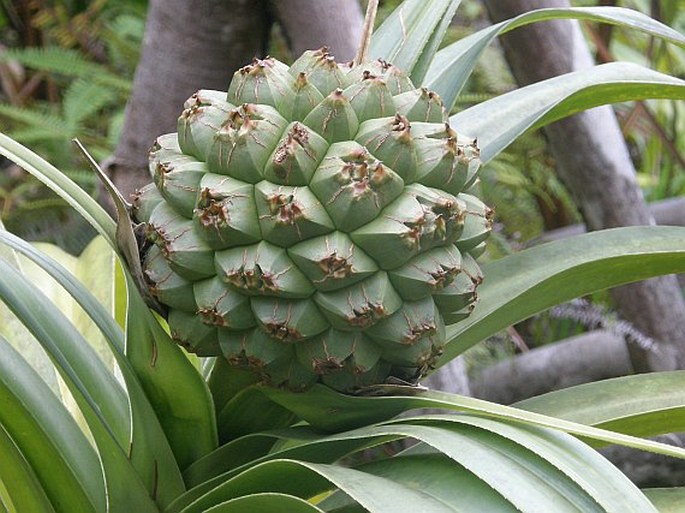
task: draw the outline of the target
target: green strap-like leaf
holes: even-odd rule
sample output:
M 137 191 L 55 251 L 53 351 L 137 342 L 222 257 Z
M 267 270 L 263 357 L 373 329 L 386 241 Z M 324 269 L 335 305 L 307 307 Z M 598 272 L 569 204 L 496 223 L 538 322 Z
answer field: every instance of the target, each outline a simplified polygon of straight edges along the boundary
M 72 274 L 33 246 L 10 232 L 0 229 L 0 243 L 18 252 L 27 257 L 53 277 L 83 309 L 100 329 L 110 345 L 111 349 L 123 355 L 124 349 L 124 333 L 104 306 L 91 295 Z M 98 270 L 100 274 L 104 270 Z
M 122 448 L 128 446 L 130 425 L 129 427 L 128 401 L 120 385 L 94 352 L 90 346 L 59 311 L 48 301 L 36 287 L 28 282 L 15 270 L 4 261 L 0 259 L 0 298 L 26 326 L 41 344 L 53 361 L 57 369 L 77 401 L 82 400 L 84 405 L 88 405 Z
M 602 511 L 585 491 L 551 464 L 520 445 L 514 444 L 502 437 L 477 429 L 469 429 L 465 426 L 453 429 L 445 429 L 433 426 L 401 425 L 394 428 L 401 433 L 424 443 L 450 458 L 486 483 L 497 493 L 501 495 L 518 510 L 524 513 L 533 513 L 539 511 L 554 511 L 560 513 L 598 513 Z M 424 490 L 429 493 L 432 488 L 429 484 Z M 387 466 L 395 464 L 388 460 Z
M 179 346 L 174 343 L 145 304 L 131 280 L 127 274 L 128 306 L 126 355 L 161 424 L 181 470 L 217 447 L 218 439 L 214 406 L 207 385 L 202 376 Z
M 347 433 L 345 435 L 324 437 L 304 427 L 294 428 L 245 436 L 220 447 L 197 462 L 184 473 L 191 488 L 169 507 L 166 513 L 177 513 L 212 490 L 226 480 L 259 463 L 275 459 L 293 459 L 321 463 L 333 463 L 348 454 L 372 447 L 398 437 L 388 437 L 381 433 L 364 432 L 359 434 Z M 286 443 L 281 449 L 267 452 L 278 441 Z
M 27 511 L 39 513 L 56 513 L 35 473 L 5 429 L 0 423 L 0 459 L 3 463 L 0 467 L 0 505 L 5 505 L 10 512 L 15 513 L 19 511 L 19 505 Z
M 209 513 L 274 513 L 280 511 L 290 513 L 323 513 L 323 511 L 305 500 L 290 495 L 275 493 L 258 493 L 236 498 L 206 510 Z
M 239 369 L 229 364 L 227 360 L 223 358 L 217 358 L 208 372 L 208 376 L 207 381 L 218 413 L 239 393 L 245 389 L 259 383 L 259 376 L 249 370 Z
M 448 111 L 452 108 L 467 79 L 471 74 L 479 57 L 485 49 L 497 36 L 514 29 L 531 23 L 553 19 L 574 18 L 624 26 L 644 32 L 681 46 L 685 46 L 685 36 L 663 24 L 637 11 L 618 7 L 603 7 L 567 8 L 550 8 L 536 10 L 524 13 L 514 18 L 493 25 L 468 36 L 440 50 L 435 56 L 427 73 L 424 86 L 439 93 Z
M 129 301 L 127 329 L 127 355 L 156 411 L 180 465 L 185 466 L 216 447 L 217 440 L 214 411 L 205 382 L 180 349 L 172 342 L 153 317 L 135 287 L 128 286 Z M 33 153 L 0 134 L 0 153 L 5 149 L 8 156 L 62 196 L 102 233 L 112 248 L 116 248 L 114 223 L 99 205 L 55 168 Z M 185 375 L 184 387 L 180 392 L 175 383 Z
M 102 207 L 93 198 L 70 179 L 41 157 L 0 132 L 0 155 L 4 156 L 35 177 L 61 197 L 81 215 L 109 242 L 112 247 L 116 247 L 115 236 L 115 223 Z
M 128 458 L 130 429 L 129 403 L 120 385 L 95 354 L 88 344 L 59 311 L 48 301 L 41 297 L 41 293 L 3 260 L 0 258 L 0 297 L 25 325 L 46 350 L 79 406 L 97 446 L 104 471 L 108 501 L 112 511 L 125 511 L 134 508 L 142 512 L 153 512 L 158 509 L 150 497 L 155 488 L 146 489 Z
M 685 228 L 650 226 L 609 229 L 585 234 L 569 239 L 552 242 L 511 255 L 483 266 L 485 280 L 478 289 L 479 301 L 469 318 L 447 327 L 448 343 L 439 364 L 443 364 L 482 340 L 511 325 L 559 303 L 599 290 L 655 276 L 685 271 Z
M 20 511 L 34 511 L 28 506 L 33 502 L 37 507 L 45 505 L 46 500 L 59 511 L 72 511 L 95 512 L 104 511 L 105 501 L 105 488 L 97 455 L 71 416 L 54 394 L 33 370 L 4 338 L 0 337 L 0 432 L 0 476 L 8 488 L 12 500 Z M 23 494 L 31 497 L 22 499 Z
M 422 84 L 431 63 L 444 37 L 447 30 L 450 25 L 461 0 L 457 1 L 451 1 L 442 15 L 439 23 L 433 31 L 418 59 L 411 70 L 410 77 L 413 83 L 416 85 Z
M 628 446 L 638 449 L 685 459 L 685 449 L 659 443 L 538 414 L 474 398 L 441 392 L 424 390 L 416 387 L 383 385 L 371 388 L 367 391 L 379 396 L 353 396 L 340 394 L 322 385 L 316 385 L 305 392 L 296 394 L 282 390 L 270 389 L 264 390 L 271 398 L 295 412 L 298 416 L 317 428 L 329 431 L 340 431 L 387 420 L 415 408 L 437 408 L 478 414 L 501 419 L 560 430 L 584 438 Z
M 541 126 L 570 115 L 596 106 L 624 101 L 654 98 L 685 99 L 685 81 L 634 64 L 617 62 L 602 65 L 586 70 L 566 74 L 527 86 L 486 101 L 452 116 L 449 121 L 457 131 L 477 139 L 483 163 L 489 161 L 529 129 Z
M 289 426 L 293 418 L 292 413 L 271 401 L 258 391 L 254 389 L 254 385 L 259 382 L 259 377 L 253 371 L 237 369 L 222 358 L 218 358 L 214 363 L 208 382 L 217 413 L 217 424 L 220 442 L 224 443 L 247 434 Z
M 653 511 L 637 488 L 620 472 L 585 444 L 563 433 L 540 428 L 467 415 L 433 415 L 397 419 L 381 425 L 373 425 L 329 436 L 322 436 L 304 428 L 284 430 L 277 434 L 283 438 L 283 449 L 269 455 L 277 461 L 266 462 L 261 458 L 243 467 L 240 473 L 233 472 L 208 481 L 184 495 L 182 503 L 173 504 L 168 512 L 195 512 L 237 496 L 249 497 L 266 491 L 294 494 L 306 498 L 323 492 L 328 485 L 317 476 L 307 477 L 307 483 L 299 485 L 282 481 L 297 480 L 302 468 L 288 469 L 295 459 L 310 469 L 338 469 L 329 465 L 310 465 L 328 459 L 334 461 L 346 454 L 357 454 L 380 443 L 408 437 L 425 443 L 405 452 L 406 457 L 375 460 L 357 468 L 365 474 L 352 474 L 330 482 L 344 490 L 347 500 L 336 494 L 320 504 L 325 510 L 358 511 L 354 504 L 370 508 L 362 493 L 350 498 L 350 488 L 356 481 L 373 482 L 372 476 L 363 476 L 368 472 L 392 482 L 393 494 L 403 488 L 422 491 L 421 500 L 427 500 L 426 508 L 435 501 L 450 511 L 469 512 L 492 511 L 568 511 L 588 513 L 593 511 L 615 513 Z
M 661 434 L 685 431 L 685 371 L 674 371 L 627 376 L 580 385 L 553 392 L 519 402 L 515 406 L 522 409 L 636 436 L 655 436 Z
M 437 452 L 426 453 L 423 445 L 416 445 L 413 449 L 391 460 L 381 459 L 360 466 L 359 470 L 403 484 L 408 487 L 417 487 L 443 503 L 455 505 L 455 511 L 462 513 L 482 513 L 487 512 L 510 513 L 520 513 L 520 511 L 487 483 L 474 474 L 457 465 L 448 457 Z M 349 504 L 349 500 L 340 494 L 335 494 L 321 504 L 330 510 L 334 507 Z
M 685 513 L 685 488 L 681 487 L 677 487 L 675 488 L 658 488 L 642 490 L 645 494 L 652 502 L 660 513 Z
M 267 454 L 279 437 L 268 433 L 254 433 L 236 439 L 222 445 L 210 453 L 196 461 L 184 471 L 184 477 L 190 488 L 201 485 L 211 479 L 235 469 L 258 460 Z
M 286 427 L 293 422 L 293 413 L 265 397 L 258 389 L 249 388 L 240 392 L 218 412 L 217 418 L 220 440 L 225 442 L 250 433 Z
M 130 280 L 130 276 L 125 270 L 128 299 L 128 314 L 126 342 L 127 355 L 155 411 L 180 464 L 184 466 L 216 447 L 217 440 L 214 411 L 205 382 L 180 349 L 172 342 L 153 317 Z M 0 152 L 33 175 L 63 198 L 85 218 L 105 238 L 112 248 L 117 249 L 115 223 L 96 201 L 60 172 L 39 156 L 0 133 Z M 185 383 L 181 391 L 176 385 L 179 379 Z
M 650 511 L 649 506 L 633 483 L 594 450 L 575 438 L 557 431 L 468 415 L 436 415 L 425 417 L 414 417 L 392 421 L 389 425 L 408 424 L 414 425 L 426 423 L 446 429 L 462 430 L 464 426 L 475 426 L 482 432 L 478 437 L 494 451 L 507 451 L 507 443 L 502 447 L 502 439 L 523 447 L 557 469 L 568 479 L 576 483 L 594 501 L 585 505 L 583 511 L 592 511 L 600 506 L 600 511 L 621 513 Z M 459 449 L 453 449 L 448 444 L 444 453 L 449 455 L 452 450 L 456 459 L 460 458 Z M 483 433 L 489 433 L 494 436 L 483 436 Z M 460 448 L 460 444 L 455 445 Z
M 373 36 L 369 53 L 372 59 L 381 58 L 390 62 L 410 75 L 412 79 L 416 78 L 420 80 L 427 70 L 428 63 L 432 58 L 461 0 L 406 0 L 387 18 L 375 32 Z
M 182 510 L 183 513 L 200 513 L 211 507 L 234 498 L 258 493 L 273 492 L 291 495 L 306 499 L 313 497 L 329 490 L 339 489 L 351 497 L 371 513 L 395 513 L 399 511 L 429 511 L 433 513 L 454 513 L 454 509 L 440 502 L 419 490 L 412 489 L 387 479 L 339 466 L 308 463 L 291 460 L 275 460 L 260 464 L 223 483 L 194 503 Z
M 100 330 L 123 376 L 130 403 L 132 423 L 131 443 L 125 446 L 131 445 L 131 460 L 142 479 L 146 482 L 149 490 L 156 492 L 156 500 L 162 505 L 166 505 L 184 490 L 184 484 L 176 461 L 156 416 L 136 377 L 130 364 L 124 355 L 124 336 L 122 331 L 103 305 L 93 297 L 75 277 L 56 262 L 26 242 L 6 231 L 0 231 L 0 243 L 5 244 L 27 257 L 44 270 L 62 286 L 69 296 L 75 300 Z M 114 279 L 114 272 L 94 269 L 101 274 L 110 275 L 110 279 Z M 114 255 L 108 246 L 99 250 L 109 252 L 113 261 Z

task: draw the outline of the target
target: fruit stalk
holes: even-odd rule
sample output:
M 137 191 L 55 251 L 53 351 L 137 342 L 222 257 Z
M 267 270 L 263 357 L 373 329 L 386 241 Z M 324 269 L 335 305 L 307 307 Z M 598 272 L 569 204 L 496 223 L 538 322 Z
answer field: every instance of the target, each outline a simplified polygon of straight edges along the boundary
M 367 59 L 368 50 L 370 46 L 372 36 L 378 7 L 379 0 L 369 0 L 367 7 L 360 45 L 354 61 L 354 65 L 359 65 Z

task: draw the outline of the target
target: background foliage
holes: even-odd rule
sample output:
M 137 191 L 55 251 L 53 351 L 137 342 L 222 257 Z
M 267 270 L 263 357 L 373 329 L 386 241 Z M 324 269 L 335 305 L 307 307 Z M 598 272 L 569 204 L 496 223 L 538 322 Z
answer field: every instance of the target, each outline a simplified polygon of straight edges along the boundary
M 135 0 L 116 2 L 104 0 L 89 2 L 33 0 L 29 2 L 3 2 L 1 10 L 4 16 L 0 22 L 0 117 L 5 132 L 17 140 L 30 145 L 94 195 L 96 191 L 96 179 L 84 166 L 71 141 L 75 136 L 83 141 L 96 158 L 102 160 L 109 156 L 116 145 L 123 121 L 124 110 L 138 58 L 142 40 L 147 2 Z M 14 167 L 6 165 L 0 179 L 0 203 L 3 222 L 10 228 L 32 239 L 55 241 L 73 253 L 80 252 L 94 234 L 78 218 L 71 215 L 65 204 L 31 178 Z

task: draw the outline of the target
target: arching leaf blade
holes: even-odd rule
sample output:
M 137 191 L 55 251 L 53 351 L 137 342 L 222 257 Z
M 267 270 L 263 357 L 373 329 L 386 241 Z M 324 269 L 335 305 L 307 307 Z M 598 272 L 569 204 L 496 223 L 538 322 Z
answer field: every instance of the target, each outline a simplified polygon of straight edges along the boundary
M 105 488 L 97 455 L 73 419 L 54 394 L 14 348 L 4 338 L 0 337 L 0 346 L 3 356 L 0 360 L 0 426 L 4 457 L 0 466 L 0 475 L 10 488 L 19 487 L 23 481 L 34 490 L 31 500 L 39 504 L 47 499 L 59 509 L 89 512 L 103 511 L 105 503 Z M 11 464 L 13 452 L 30 467 L 22 469 L 21 461 Z M 10 480 L 9 472 L 16 474 L 17 481 Z M 31 484 L 32 478 L 38 480 Z M 25 478 L 20 481 L 21 473 Z
M 427 73 L 430 65 L 448 29 L 461 2 L 461 0 L 456 1 L 450 1 L 439 22 L 435 27 L 413 67 L 411 70 L 407 70 L 413 83 L 418 86 L 422 84 Z
M 56 513 L 49 499 L 31 467 L 2 425 L 0 425 L 0 460 L 4 464 L 0 466 L 0 507 L 4 507 L 12 513 L 19 511 L 18 506 L 39 513 Z
M 392 460 L 376 460 L 358 468 L 365 472 L 410 486 L 417 486 L 433 497 L 447 504 L 458 504 L 458 512 L 469 513 L 478 513 L 488 511 L 495 511 L 503 513 L 520 513 L 520 511 L 489 485 L 472 473 L 457 465 L 445 455 L 436 452 L 427 454 L 408 454 L 398 456 Z M 347 502 L 340 496 L 333 496 L 322 504 L 327 506 Z
M 292 460 L 273 460 L 258 465 L 225 482 L 183 510 L 183 513 L 199 513 L 213 506 L 234 498 L 255 493 L 271 492 L 282 493 L 308 499 L 329 490 L 339 489 L 351 497 L 371 513 L 391 513 L 402 510 L 415 511 L 431 511 L 431 513 L 454 513 L 454 509 L 421 492 L 386 479 L 341 466 L 308 463 Z
M 218 441 L 216 418 L 214 407 L 207 385 L 201 374 L 181 348 L 172 341 L 144 302 L 127 273 L 128 305 L 126 339 L 126 355 L 164 431 L 181 470 L 217 447 Z M 179 388 L 178 383 L 184 384 Z
M 573 72 L 520 88 L 481 103 L 451 116 L 450 121 L 457 131 L 478 139 L 482 162 L 488 162 L 528 130 L 583 110 L 601 105 L 625 101 L 654 98 L 685 99 L 685 81 L 634 64 L 617 62 L 597 66 L 588 70 Z
M 289 408 L 301 418 L 319 429 L 331 432 L 337 432 L 373 423 L 387 421 L 396 416 L 414 409 L 435 408 L 478 414 L 499 419 L 560 430 L 584 438 L 608 443 L 619 444 L 638 449 L 685 459 L 685 449 L 659 443 L 543 415 L 470 397 L 406 386 L 390 385 L 378 385 L 365 391 L 370 395 L 360 396 L 343 395 L 321 385 L 316 385 L 309 390 L 296 395 L 290 392 L 273 389 L 264 390 L 272 399 Z
M 672 488 L 655 488 L 643 490 L 645 494 L 652 502 L 660 513 L 685 513 L 685 487 L 676 487 Z
M 69 297 L 83 309 L 79 312 L 73 312 L 69 315 L 82 327 L 87 324 L 83 317 L 88 317 L 95 327 L 99 329 L 107 346 L 100 349 L 108 350 L 126 385 L 126 392 L 130 402 L 131 432 L 131 448 L 130 459 L 143 480 L 147 482 L 149 489 L 156 489 L 156 499 L 162 505 L 166 505 L 185 489 L 180 470 L 155 413 L 143 391 L 128 360 L 124 357 L 124 334 L 108 310 L 90 292 L 84 285 L 90 281 L 82 282 L 52 258 L 25 241 L 6 231 L 0 231 L 0 242 L 24 256 L 46 272 L 56 283 L 63 287 L 57 297 Z M 117 265 L 113 251 L 102 238 L 94 241 L 89 248 L 100 253 L 95 260 L 87 250 L 77 259 L 73 257 L 72 268 L 84 278 L 89 278 L 88 272 L 111 281 L 115 279 Z M 98 268 L 97 261 L 104 262 L 106 269 Z
M 0 155 L 4 156 L 32 175 L 52 190 L 70 205 L 110 243 L 112 247 L 116 247 L 115 238 L 115 223 L 102 207 L 87 193 L 60 171 L 41 157 L 0 132 Z
M 292 459 L 317 463 L 333 463 L 345 456 L 390 440 L 387 436 L 374 432 L 373 428 L 352 433 L 347 433 L 337 436 L 325 436 L 306 427 L 302 426 L 296 428 L 292 428 L 248 435 L 223 445 L 199 460 L 184 473 L 190 489 L 172 504 L 165 513 L 177 513 L 228 479 L 260 463 L 275 459 Z M 276 442 L 284 442 L 284 448 L 269 450 Z
M 128 400 L 123 390 L 110 371 L 104 366 L 90 346 L 68 321 L 65 316 L 48 301 L 37 288 L 4 261 L 0 259 L 0 273 L 4 277 L 0 282 L 0 297 L 37 339 L 49 355 L 70 390 L 81 407 L 87 405 L 95 412 L 95 418 L 107 429 L 122 448 L 128 446 L 130 422 Z
M 518 510 L 525 513 L 533 513 L 537 511 L 553 511 L 561 513 L 581 513 L 600 512 L 595 501 L 575 482 L 566 476 L 551 464 L 521 445 L 514 444 L 504 438 L 492 433 L 465 425 L 461 426 L 437 423 L 430 425 L 403 424 L 393 426 L 394 430 L 408 437 L 421 441 L 440 453 L 444 454 L 486 483 L 497 493 L 503 497 Z M 439 490 L 433 491 L 433 486 L 429 484 L 421 490 L 428 494 L 442 495 Z M 392 460 L 386 460 L 388 466 L 395 464 Z M 458 504 L 453 504 L 457 512 Z
M 515 403 L 515 407 L 576 422 L 636 436 L 650 437 L 661 434 L 685 431 L 685 398 L 682 391 L 685 387 L 685 371 L 674 371 L 633 375 L 584 384 L 545 394 Z
M 241 513 L 249 511 L 251 513 L 272 513 L 276 511 L 286 511 L 289 513 L 322 513 L 324 511 L 303 499 L 289 495 L 277 493 L 257 493 L 231 500 L 208 509 L 206 513 Z
M 685 271 L 685 228 L 675 227 L 649 226 L 608 229 L 537 246 L 484 265 L 483 270 L 486 278 L 478 289 L 479 301 L 471 315 L 466 319 L 447 327 L 447 344 L 439 366 L 496 332 L 552 306 L 595 291 L 655 276 Z
M 259 390 L 250 387 L 240 392 L 217 413 L 217 418 L 220 440 L 226 441 L 254 432 L 286 427 L 294 421 L 292 413 L 264 397 Z
M 415 67 L 418 62 L 419 68 L 416 73 L 423 74 L 427 68 L 427 62 L 435 52 L 458 5 L 461 0 L 407 0 L 400 5 L 378 28 L 373 35 L 369 55 L 371 59 L 381 58 L 390 62 L 413 77 Z M 443 21 L 449 17 L 448 22 Z
M 41 293 L 10 266 L 0 258 L 0 273 L 4 276 L 0 283 L 0 297 L 26 326 L 46 350 L 67 385 L 86 421 L 97 447 L 104 471 L 109 503 L 113 510 L 136 507 L 139 512 L 156 512 L 156 506 L 151 498 L 155 488 L 146 489 L 128 457 L 130 429 L 129 403 L 128 398 L 119 384 L 82 337 L 56 308 L 46 300 L 40 301 Z
M 419 473 L 403 472 L 414 459 L 391 458 L 358 467 L 360 471 L 377 474 L 410 488 L 419 489 L 425 494 L 455 511 L 482 511 L 483 504 L 507 504 L 499 494 L 504 494 L 523 511 L 537 511 L 534 507 L 556 505 L 560 499 L 559 492 L 568 499 L 569 511 L 606 511 L 610 512 L 651 511 L 638 490 L 620 473 L 587 446 L 567 435 L 549 430 L 465 415 L 453 416 L 436 415 L 395 419 L 381 425 L 365 426 L 355 430 L 324 437 L 299 429 L 284 430 L 279 433 L 286 441 L 291 433 L 296 446 L 273 453 L 274 458 L 312 462 L 311 458 L 319 458 L 333 447 L 349 444 L 350 453 L 360 451 L 382 442 L 409 437 L 423 442 L 453 460 L 447 464 L 430 459 Z M 253 480 L 245 478 L 253 469 L 264 464 L 256 461 L 257 465 L 248 465 L 240 475 L 228 474 L 214 481 L 214 486 L 195 496 L 195 503 L 185 508 L 172 508 L 168 511 L 198 511 L 232 495 L 255 493 L 253 486 L 289 493 L 271 471 Z M 482 476 L 489 484 L 475 489 L 485 493 L 473 496 L 471 503 L 475 508 L 480 503 L 481 509 L 466 509 L 462 494 L 455 501 L 455 494 L 461 481 L 470 486 L 474 485 L 463 465 Z M 599 510 L 589 498 L 599 494 L 611 499 L 618 494 L 614 505 Z M 531 500 L 526 490 L 532 489 L 528 481 L 541 479 L 546 483 L 532 488 L 546 487 L 547 492 L 538 491 L 536 500 Z M 336 501 L 337 494 L 322 502 L 321 506 L 328 510 L 352 503 Z M 604 465 L 596 465 L 591 472 L 585 466 L 598 458 Z M 468 455 L 464 448 L 466 443 L 476 444 Z M 491 471 L 493 466 L 501 467 L 498 478 Z M 550 465 L 557 469 L 552 480 Z M 310 489 L 303 497 L 318 492 Z M 283 479 L 290 475 L 285 472 L 279 472 Z M 238 490 L 228 485 L 231 481 Z M 425 451 L 418 451 L 422 458 Z M 304 453 L 299 450 L 309 447 Z M 606 490 L 611 487 L 615 493 Z M 449 476 L 449 480 L 439 478 Z
M 54 304 L 67 316 L 76 328 L 95 348 L 103 359 L 113 365 L 112 358 L 103 354 L 106 348 L 124 355 L 124 332 L 113 318 L 114 279 L 114 266 L 118 264 L 110 247 L 102 237 L 96 236 L 78 257 L 69 254 L 57 246 L 49 243 L 29 243 L 9 232 L 0 229 L 0 243 L 16 251 L 27 259 L 22 262 L 24 275 L 33 283 L 37 284 L 50 300 Z
M 649 511 L 649 505 L 634 484 L 597 452 L 584 443 L 573 437 L 561 432 L 530 425 L 516 424 L 500 420 L 471 415 L 431 415 L 396 419 L 387 424 L 394 425 L 403 424 L 441 426 L 447 429 L 461 429 L 461 426 L 473 426 L 495 436 L 494 441 L 500 437 L 525 448 L 535 454 L 544 461 L 552 465 L 580 487 L 593 499 L 594 503 L 587 503 L 583 510 L 590 511 L 600 505 L 601 511 L 620 513 L 632 511 Z M 493 450 L 497 450 L 497 446 L 493 442 Z
M 268 454 L 273 445 L 280 438 L 269 433 L 255 433 L 238 438 L 220 446 L 210 453 L 196 461 L 184 471 L 184 477 L 190 488 L 202 485 L 211 479 L 253 462 Z
M 535 22 L 557 19 L 578 19 L 628 27 L 634 30 L 638 30 L 680 46 L 685 46 L 685 36 L 671 28 L 637 11 L 620 7 L 598 7 L 554 8 L 539 9 L 522 14 L 478 31 L 440 50 L 435 56 L 428 69 L 424 83 L 426 87 L 437 92 L 442 98 L 447 109 L 451 110 L 458 96 L 483 52 L 496 37 L 516 28 Z

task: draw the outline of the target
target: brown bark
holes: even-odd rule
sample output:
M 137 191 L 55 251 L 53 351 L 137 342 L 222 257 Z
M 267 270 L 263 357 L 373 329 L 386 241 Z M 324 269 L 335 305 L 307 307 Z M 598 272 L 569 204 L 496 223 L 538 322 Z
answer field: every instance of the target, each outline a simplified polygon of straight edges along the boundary
M 610 107 L 600 107 L 580 114 L 548 126 L 544 131 L 558 164 L 558 173 L 573 195 L 583 215 L 588 228 L 593 230 L 619 226 L 652 224 L 653 220 L 635 178 L 635 171 L 615 116 Z M 631 345 L 632 360 L 636 370 L 667 370 L 685 367 L 685 303 L 675 277 L 669 276 L 622 287 L 612 292 L 620 313 L 641 331 L 659 342 L 659 351 L 647 352 Z M 558 20 L 552 22 L 538 23 L 515 31 L 503 37 L 502 41 L 508 61 L 518 82 L 524 85 L 564 73 L 587 68 L 594 64 L 577 22 Z M 566 0 L 484 0 L 493 21 L 499 21 L 536 8 L 569 6 Z
M 225 90 L 234 71 L 255 57 L 265 55 L 271 21 L 266 0 L 151 0 L 149 9 L 141 60 L 136 71 L 132 95 L 127 106 L 122 136 L 113 156 L 107 163 L 107 168 L 118 188 L 127 196 L 150 180 L 147 168 L 147 151 L 156 137 L 175 130 L 176 122 L 184 101 L 198 88 Z M 355 0 L 281 0 L 273 3 L 273 7 L 282 24 L 296 55 L 307 49 L 328 45 L 340 60 L 351 59 L 354 55 L 361 31 L 362 19 L 360 7 Z
M 150 0 L 147 22 L 141 58 L 136 71 L 132 95 L 127 106 L 122 136 L 108 167 L 118 188 L 127 196 L 150 179 L 147 169 L 147 152 L 156 137 L 164 133 L 175 131 L 176 121 L 185 100 L 198 89 L 226 89 L 234 70 L 250 61 L 255 55 L 264 55 L 269 29 L 266 0 Z
M 650 213 L 657 225 L 672 226 L 685 226 L 685 197 L 680 197 L 676 198 L 671 198 L 648 204 Z M 580 223 L 548 231 L 528 243 L 534 245 L 555 240 L 559 240 L 584 233 L 588 230 L 585 225 Z
M 292 52 L 296 56 L 309 49 L 316 49 L 327 45 L 340 63 L 353 59 L 361 38 L 363 18 L 358 0 L 275 0 L 273 4 L 274 11 L 285 32 Z

